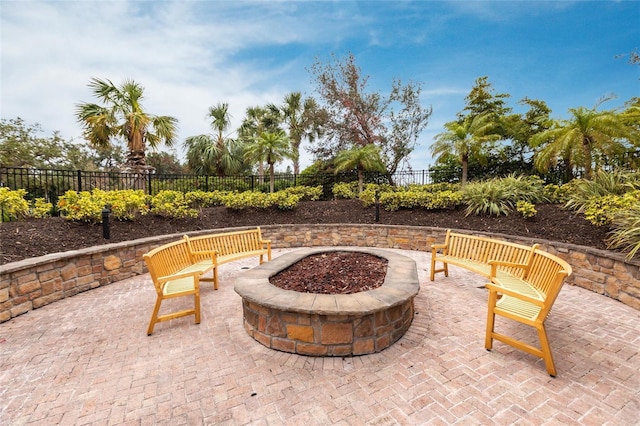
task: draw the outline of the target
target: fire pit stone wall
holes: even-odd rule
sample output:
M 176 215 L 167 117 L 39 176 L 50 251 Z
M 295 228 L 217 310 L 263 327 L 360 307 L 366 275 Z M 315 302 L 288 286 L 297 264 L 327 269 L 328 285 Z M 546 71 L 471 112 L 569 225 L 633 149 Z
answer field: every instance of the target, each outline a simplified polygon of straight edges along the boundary
M 388 347 L 402 337 L 412 323 L 414 312 L 413 300 L 419 290 L 419 286 L 415 261 L 403 255 L 379 249 L 348 247 L 302 249 L 285 254 L 244 273 L 237 278 L 234 289 L 243 299 L 244 326 L 248 334 L 263 345 L 276 350 L 312 356 L 337 356 L 360 355 L 379 352 Z M 309 255 L 330 251 L 358 251 L 378 256 L 388 260 L 387 272 L 384 283 L 381 287 L 372 290 L 346 295 L 339 294 L 335 295 L 304 293 L 281 289 L 268 282 L 270 277 Z

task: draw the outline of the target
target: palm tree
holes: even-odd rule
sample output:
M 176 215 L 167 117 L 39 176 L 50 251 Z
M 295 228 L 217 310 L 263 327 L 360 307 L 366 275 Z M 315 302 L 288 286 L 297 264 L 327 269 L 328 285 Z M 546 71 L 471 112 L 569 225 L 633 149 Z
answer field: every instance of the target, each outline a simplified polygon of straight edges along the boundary
M 231 122 L 227 103 L 219 103 L 214 107 L 210 107 L 207 115 L 211 120 L 211 126 L 215 133 L 214 135 L 203 134 L 201 135 L 188 137 L 185 141 L 184 146 L 187 151 L 187 160 L 189 167 L 197 173 L 204 174 L 214 174 L 221 177 L 227 175 L 235 173 L 239 170 L 242 162 L 238 155 L 236 147 L 236 143 L 233 139 L 224 134 L 229 129 Z
M 486 113 L 459 121 L 450 122 L 445 124 L 447 131 L 436 135 L 436 140 L 431 147 L 432 155 L 436 156 L 436 160 L 439 161 L 444 159 L 451 155 L 457 156 L 462 166 L 462 171 L 461 184 L 466 185 L 468 177 L 468 164 L 471 157 L 477 158 L 480 162 L 484 161 L 485 154 L 489 149 L 488 144 L 497 140 L 500 136 L 492 132 L 495 130 L 495 123 L 491 120 L 491 115 Z
M 251 142 L 245 146 L 245 158 L 249 161 L 254 161 L 265 162 L 269 165 L 270 183 L 270 192 L 273 193 L 275 189 L 275 176 L 274 167 L 275 163 L 291 156 L 290 149 L 290 142 L 284 131 L 280 130 L 273 132 L 263 132 Z
M 535 164 L 540 171 L 544 172 L 560 158 L 568 162 L 572 166 L 584 167 L 584 177 L 590 180 L 593 176 L 593 167 L 597 169 L 602 165 L 603 157 L 616 158 L 630 150 L 629 142 L 634 145 L 640 141 L 639 134 L 631 126 L 627 125 L 621 115 L 611 111 L 598 111 L 581 107 L 569 109 L 572 119 L 560 121 L 552 128 L 534 136 L 530 142 L 533 147 L 545 146 L 536 153 Z
M 364 171 L 375 171 L 384 172 L 385 168 L 382 160 L 380 156 L 380 147 L 373 144 L 366 145 L 352 148 L 352 149 L 340 151 L 335 158 L 334 162 L 336 166 L 335 173 L 356 169 L 358 173 L 358 185 L 359 193 L 362 193 L 364 184 Z
M 246 116 L 241 125 L 238 132 L 240 140 L 243 145 L 251 145 L 255 143 L 264 132 L 275 132 L 280 130 L 279 126 L 280 122 L 279 110 L 276 107 L 268 106 L 266 107 L 248 107 L 246 111 Z M 262 183 L 264 172 L 264 165 L 262 157 L 257 157 L 258 165 L 258 172 L 260 183 Z
M 299 174 L 300 170 L 299 159 L 299 152 L 301 143 L 303 139 L 308 139 L 311 143 L 318 137 L 322 137 L 322 121 L 319 107 L 315 99 L 310 97 L 302 101 L 302 96 L 300 92 L 292 92 L 285 96 L 284 104 L 279 108 L 283 115 L 283 119 L 289 130 L 289 138 L 291 142 L 291 146 L 294 174 Z
M 143 97 L 144 88 L 132 80 L 126 79 L 118 88 L 109 80 L 103 80 L 96 78 L 91 78 L 89 85 L 95 96 L 105 104 L 82 103 L 77 105 L 76 114 L 78 121 L 82 124 L 84 135 L 91 145 L 95 147 L 104 148 L 111 146 L 113 138 L 122 137 L 127 144 L 128 149 L 125 164 L 133 170 L 147 169 L 145 155 L 147 144 L 152 148 L 156 148 L 162 142 L 168 146 L 172 146 L 177 136 L 177 126 L 178 120 L 169 116 L 155 116 L 145 112 L 140 102 Z

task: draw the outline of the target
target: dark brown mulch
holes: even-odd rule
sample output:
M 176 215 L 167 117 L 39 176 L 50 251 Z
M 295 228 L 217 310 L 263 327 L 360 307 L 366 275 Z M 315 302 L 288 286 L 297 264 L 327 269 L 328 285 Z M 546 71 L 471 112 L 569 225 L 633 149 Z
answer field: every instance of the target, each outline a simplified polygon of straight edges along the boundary
M 250 209 L 239 211 L 230 210 L 224 207 L 205 208 L 199 217 L 179 220 L 147 215 L 130 222 L 111 221 L 111 239 L 103 240 L 101 224 L 74 223 L 61 218 L 50 218 L 18 222 L 0 223 L 0 265 L 52 253 L 78 249 L 91 246 L 137 239 L 150 236 L 218 228 L 294 223 L 375 223 L 375 207 L 364 207 L 358 200 L 303 201 L 292 211 L 281 211 L 274 208 L 258 212 Z M 477 216 L 465 216 L 464 210 L 452 210 L 430 211 L 418 209 L 389 212 L 380 209 L 379 224 L 425 226 L 464 229 L 524 236 L 534 238 L 570 243 L 604 249 L 608 229 L 593 226 L 580 215 L 563 209 L 556 205 L 538 205 L 538 214 L 533 219 L 525 219 L 517 213 L 499 217 Z
M 350 294 L 374 289 L 381 286 L 384 282 L 388 261 L 377 256 L 364 253 L 338 251 L 307 256 L 269 279 L 270 283 L 282 289 L 308 293 L 323 294 Z

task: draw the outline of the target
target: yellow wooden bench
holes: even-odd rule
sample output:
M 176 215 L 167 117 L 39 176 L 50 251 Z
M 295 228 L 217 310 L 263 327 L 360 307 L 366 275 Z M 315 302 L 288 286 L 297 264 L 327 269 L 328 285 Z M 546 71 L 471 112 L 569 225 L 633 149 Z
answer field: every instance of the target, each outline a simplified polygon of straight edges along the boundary
M 448 264 L 456 265 L 489 278 L 491 269 L 488 261 L 493 260 L 518 264 L 529 264 L 538 245 L 528 246 L 483 237 L 457 233 L 447 230 L 444 244 L 433 244 L 432 247 L 430 278 L 433 282 L 436 273 L 442 272 L 448 277 Z M 499 275 L 512 276 L 522 276 L 522 269 L 517 267 L 500 265 L 497 272 Z M 443 268 L 437 269 L 435 264 L 439 261 L 443 264 Z
M 156 323 L 188 315 L 195 315 L 195 323 L 200 324 L 200 308 L 199 281 L 201 276 L 213 269 L 213 263 L 194 263 L 185 240 L 181 240 L 158 247 L 143 255 L 144 260 L 148 269 L 157 294 L 156 302 L 148 329 L 148 335 L 151 335 Z M 166 299 L 194 295 L 194 308 L 158 316 L 162 301 Z
M 485 349 L 491 350 L 494 339 L 539 357 L 544 360 L 547 371 L 552 377 L 556 377 L 556 371 L 548 340 L 544 323 L 560 291 L 564 281 L 572 272 L 571 266 L 561 259 L 541 250 L 536 249 L 529 265 L 510 264 L 506 262 L 491 261 L 490 283 L 486 285 L 489 291 L 488 314 L 485 341 Z M 494 331 L 495 314 L 529 325 L 537 329 L 540 345 L 540 349 L 536 347 Z M 497 272 L 499 267 L 519 268 L 523 271 L 521 277 L 499 276 Z
M 491 281 L 485 285 L 489 289 L 488 314 L 485 342 L 486 349 L 491 350 L 494 339 L 544 359 L 548 373 L 555 378 L 556 372 L 544 324 L 565 280 L 572 272 L 570 265 L 561 259 L 539 249 L 537 243 L 531 247 L 503 241 L 447 231 L 444 244 L 432 244 L 431 268 L 430 277 L 433 282 L 435 273 L 442 272 L 448 277 L 448 264 L 454 264 L 486 277 Z M 532 326 L 537 330 L 540 342 L 540 349 L 494 331 L 495 314 Z M 436 269 L 436 261 L 443 262 L 443 268 Z
M 265 254 L 270 262 L 272 258 L 271 249 L 271 241 L 262 239 L 260 227 L 253 229 L 191 237 L 185 235 L 183 239 L 187 245 L 191 257 L 193 262 L 198 265 L 204 265 L 213 267 L 213 277 L 200 278 L 201 281 L 213 281 L 214 285 L 214 289 L 218 289 L 218 265 L 247 257 L 258 256 L 261 265 L 264 261 Z

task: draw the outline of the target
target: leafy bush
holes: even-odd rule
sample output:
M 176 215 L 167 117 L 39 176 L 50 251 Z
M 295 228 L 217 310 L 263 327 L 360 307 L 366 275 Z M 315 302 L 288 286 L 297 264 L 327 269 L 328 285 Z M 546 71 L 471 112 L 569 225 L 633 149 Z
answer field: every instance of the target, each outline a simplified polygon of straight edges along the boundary
M 548 198 L 545 193 L 543 180 L 536 176 L 520 176 L 516 177 L 512 175 L 507 177 L 499 179 L 495 179 L 467 184 L 462 190 L 464 202 L 467 205 L 466 214 L 487 215 L 508 215 L 516 205 L 518 201 L 525 201 L 532 204 L 548 202 Z
M 279 191 L 271 195 L 272 202 L 278 209 L 283 210 L 293 210 L 297 206 L 299 202 L 302 198 L 302 194 L 291 194 L 286 190 L 282 190 L 284 191 Z
M 52 203 L 48 202 L 43 198 L 36 198 L 30 205 L 30 216 L 36 218 L 42 218 L 50 216 L 53 207 Z
M 0 213 L 1 211 L 0 221 L 22 220 L 29 216 L 30 208 L 29 204 L 24 197 L 25 197 L 27 193 L 25 189 L 12 190 L 7 187 L 0 187 Z
M 533 204 L 523 200 L 521 200 L 516 203 L 516 210 L 522 214 L 524 218 L 530 218 L 534 217 L 537 213 L 537 212 L 534 205 Z
M 628 209 L 617 212 L 613 221 L 613 229 L 611 238 L 609 240 L 609 247 L 622 250 L 628 252 L 627 259 L 631 259 L 640 252 L 640 201 Z
M 163 190 L 154 196 L 151 201 L 152 204 L 151 213 L 164 217 L 175 218 L 194 217 L 198 217 L 198 210 L 191 208 L 185 196 L 182 192 L 169 190 Z
M 505 188 L 496 181 L 492 180 L 490 181 L 476 182 L 465 185 L 462 190 L 463 198 L 464 202 L 467 206 L 466 211 L 466 215 L 474 214 L 477 215 L 508 215 L 512 209 L 514 204 L 512 198 Z
M 104 191 L 99 189 L 95 189 L 91 192 L 83 191 L 79 193 L 73 190 L 69 190 L 62 196 L 58 200 L 57 207 L 60 213 L 68 220 L 98 223 L 102 222 L 102 212 L 103 208 L 108 207 L 113 218 L 117 220 L 132 220 L 139 215 L 145 215 L 148 211 L 148 198 L 142 190 L 124 190 Z
M 547 200 L 551 203 L 556 204 L 560 204 L 564 203 L 568 200 L 569 186 L 565 185 L 560 186 L 553 184 L 549 184 L 544 186 L 543 193 Z
M 611 195 L 616 195 L 621 196 L 628 192 L 634 191 L 640 189 L 640 183 L 639 174 L 630 172 L 623 171 L 607 172 L 600 170 L 594 174 L 593 180 L 578 179 L 572 181 L 567 184 L 568 195 L 565 207 L 569 209 L 581 212 L 585 210 L 591 199 Z
M 357 182 L 352 182 L 350 183 L 337 183 L 333 185 L 332 191 L 334 198 L 339 199 L 355 199 L 357 192 Z
M 273 197 L 269 194 L 258 192 L 246 191 L 241 193 L 230 193 L 223 197 L 223 204 L 228 208 L 235 210 L 241 210 L 247 208 L 267 208 L 273 205 Z
M 145 215 L 149 210 L 148 205 L 148 196 L 141 190 L 118 190 L 105 192 L 97 190 L 93 190 L 93 196 L 104 201 L 104 205 L 109 206 L 112 217 L 121 221 L 134 219 L 139 215 Z
M 282 192 L 289 195 L 299 195 L 301 200 L 306 200 L 315 201 L 319 200 L 323 193 L 323 189 L 321 185 L 312 187 L 310 186 L 295 186 L 286 188 Z
M 442 209 L 455 207 L 461 203 L 462 199 L 462 194 L 458 191 L 451 191 L 449 190 L 437 192 L 426 192 L 423 190 L 401 190 L 394 192 L 385 192 L 380 195 L 380 202 L 384 209 L 388 211 L 395 211 L 401 208 L 408 209 L 418 208 L 429 209 Z
M 94 190 L 96 197 L 91 192 L 85 191 L 78 192 L 73 190 L 68 190 L 64 195 L 60 197 L 57 203 L 57 207 L 61 215 L 69 220 L 93 223 L 100 223 L 102 219 L 101 214 L 102 210 L 105 206 L 105 201 L 100 190 Z
M 596 196 L 588 199 L 583 208 L 585 219 L 597 226 L 609 225 L 613 223 L 614 219 L 619 212 L 630 208 L 640 202 L 640 190 L 629 192 L 621 196 L 615 195 Z

